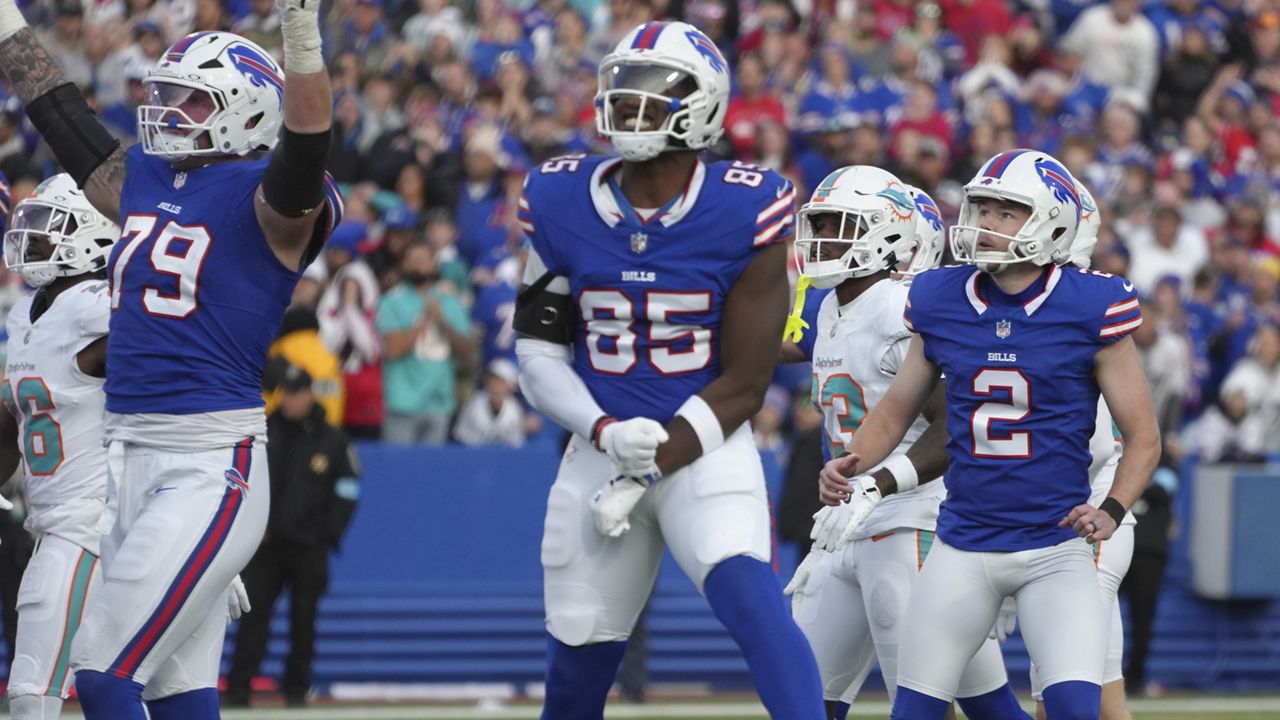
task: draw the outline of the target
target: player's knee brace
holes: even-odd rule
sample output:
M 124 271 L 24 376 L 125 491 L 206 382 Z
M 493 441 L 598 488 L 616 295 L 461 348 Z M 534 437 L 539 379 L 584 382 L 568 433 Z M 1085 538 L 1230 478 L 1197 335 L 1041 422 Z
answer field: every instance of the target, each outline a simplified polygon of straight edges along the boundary
M 1067 681 L 1056 683 L 1044 689 L 1044 704 L 1047 715 L 1054 720 L 1098 720 L 1100 712 L 1101 686 L 1092 683 L 1081 681 Z
M 1010 685 L 1007 683 L 1001 687 L 987 693 L 973 697 L 963 698 L 957 697 L 957 702 L 968 718 L 975 720 L 1033 720 L 1030 716 L 1022 709 Z
M 216 688 L 202 688 L 163 698 L 147 701 L 146 706 L 152 720 L 217 720 L 219 716 L 219 702 Z
M 141 698 L 143 688 L 142 684 L 99 671 L 82 670 L 76 673 L 76 689 L 82 709 L 87 720 L 148 720 Z
M 947 711 L 952 703 L 903 687 L 899 687 L 892 708 L 891 720 L 940 720 L 945 717 Z
M 608 692 L 614 681 L 626 647 L 626 641 L 603 642 L 578 646 L 569 646 L 549 636 L 548 645 L 546 695 L 542 716 L 543 720 L 598 720 L 602 718 Z

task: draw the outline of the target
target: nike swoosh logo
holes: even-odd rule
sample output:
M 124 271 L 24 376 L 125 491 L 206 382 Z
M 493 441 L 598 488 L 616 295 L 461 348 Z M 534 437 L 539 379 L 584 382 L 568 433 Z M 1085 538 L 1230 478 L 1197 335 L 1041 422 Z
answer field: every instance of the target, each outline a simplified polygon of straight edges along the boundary
M 178 489 L 174 486 L 163 486 L 155 488 L 150 492 L 153 494 L 160 494 L 164 492 L 173 490 Z
M 780 186 L 776 191 L 776 198 L 781 199 L 787 192 L 787 186 Z

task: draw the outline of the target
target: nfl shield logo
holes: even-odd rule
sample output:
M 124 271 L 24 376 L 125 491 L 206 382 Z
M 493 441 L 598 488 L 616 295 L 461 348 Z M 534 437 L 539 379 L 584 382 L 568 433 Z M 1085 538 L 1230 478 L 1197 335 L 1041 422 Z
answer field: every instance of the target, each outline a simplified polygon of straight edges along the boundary
M 999 320 L 996 324 L 996 336 L 1001 339 L 1007 338 L 1011 333 L 1011 322 L 1008 320 Z
M 630 237 L 630 248 L 633 253 L 640 254 L 646 251 L 647 247 L 647 234 L 642 232 L 635 232 Z
M 186 171 L 179 171 L 176 175 L 174 179 L 173 184 L 174 189 L 181 189 L 185 184 L 187 177 Z

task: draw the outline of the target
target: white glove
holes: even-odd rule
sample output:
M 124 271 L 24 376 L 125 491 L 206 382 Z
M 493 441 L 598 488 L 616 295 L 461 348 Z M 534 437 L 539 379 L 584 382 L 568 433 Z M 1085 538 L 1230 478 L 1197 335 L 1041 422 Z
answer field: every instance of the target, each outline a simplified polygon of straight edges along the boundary
M 783 588 L 783 594 L 792 596 L 792 613 L 794 618 L 805 594 L 805 589 L 813 567 L 821 557 L 822 552 L 815 545 L 797 567 L 790 582 Z
M 643 496 L 654 476 L 647 478 L 619 475 L 604 485 L 591 499 L 591 511 L 595 528 L 603 535 L 614 538 L 619 537 L 630 529 L 629 514 Z
M 994 625 L 989 635 L 990 639 L 995 639 L 1002 643 L 1012 634 L 1016 626 L 1017 614 L 1016 601 L 1014 597 L 1005 597 Z
M 850 541 L 859 527 L 876 507 L 882 498 L 873 478 L 868 475 L 861 475 L 849 480 L 850 496 L 842 504 L 835 506 L 824 506 L 814 516 L 815 523 L 811 535 L 815 547 L 831 552 L 839 551 Z
M 634 418 L 629 420 L 610 423 L 599 431 L 598 444 L 599 448 L 608 455 L 613 463 L 615 474 L 636 478 L 660 475 L 655 462 L 657 447 L 668 440 L 668 434 L 660 423 L 646 418 Z
M 252 611 L 246 589 L 239 575 L 235 575 L 227 591 L 227 600 L 228 608 L 227 623 L 229 624 L 234 620 L 239 619 L 243 614 Z
M 14 509 L 13 503 L 2 495 L 0 495 L 0 511 L 6 511 Z
M 324 63 L 321 51 L 321 38 L 318 19 L 321 0 L 276 0 L 276 6 L 281 15 L 281 30 L 283 43 L 284 65 L 288 71 L 300 73 L 316 73 L 324 70 Z

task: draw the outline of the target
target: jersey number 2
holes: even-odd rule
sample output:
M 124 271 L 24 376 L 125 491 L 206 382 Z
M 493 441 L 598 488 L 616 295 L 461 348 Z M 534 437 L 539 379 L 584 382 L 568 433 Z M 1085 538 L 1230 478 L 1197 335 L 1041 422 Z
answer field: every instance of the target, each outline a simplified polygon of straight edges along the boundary
M 198 306 L 199 276 L 212 239 L 204 226 L 184 226 L 170 220 L 163 226 L 151 247 L 149 260 L 155 273 L 172 276 L 176 279 L 177 294 L 168 294 L 153 285 L 144 286 L 142 300 L 143 307 L 149 314 L 181 320 L 191 315 Z M 138 249 L 154 231 L 159 219 L 156 215 L 129 215 L 122 229 L 121 248 L 112 272 L 111 295 L 111 307 L 113 311 L 119 307 L 123 291 L 123 280 L 126 269 Z
M 1032 404 L 1030 380 L 1017 368 L 983 368 L 972 379 L 972 393 L 981 396 L 991 396 L 996 389 L 1006 391 L 1008 400 L 1004 401 L 986 401 L 977 406 L 971 418 L 971 428 L 973 441 L 972 454 L 976 457 L 999 458 L 1029 458 L 1031 454 L 1031 434 L 1027 431 L 1014 431 L 1003 437 L 993 436 L 991 424 L 995 422 L 1019 422 L 1030 414 Z
M 40 377 L 24 377 L 16 385 L 16 400 L 9 382 L 3 382 L 4 400 L 21 420 L 23 456 L 33 476 L 50 476 L 58 469 L 64 457 L 60 425 L 48 414 L 55 409 L 49 389 Z

